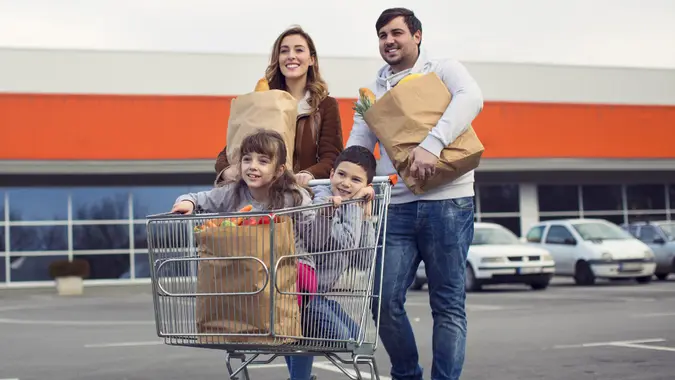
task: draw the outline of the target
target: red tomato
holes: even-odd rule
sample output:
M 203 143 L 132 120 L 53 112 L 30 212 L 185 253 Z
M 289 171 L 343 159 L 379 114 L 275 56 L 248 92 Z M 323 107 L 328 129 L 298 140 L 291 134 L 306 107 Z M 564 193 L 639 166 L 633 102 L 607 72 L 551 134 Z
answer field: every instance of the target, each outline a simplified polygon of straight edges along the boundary
M 242 224 L 242 225 L 246 226 L 247 225 L 254 225 L 258 224 L 258 221 L 254 218 L 249 218 L 245 220 L 244 220 Z

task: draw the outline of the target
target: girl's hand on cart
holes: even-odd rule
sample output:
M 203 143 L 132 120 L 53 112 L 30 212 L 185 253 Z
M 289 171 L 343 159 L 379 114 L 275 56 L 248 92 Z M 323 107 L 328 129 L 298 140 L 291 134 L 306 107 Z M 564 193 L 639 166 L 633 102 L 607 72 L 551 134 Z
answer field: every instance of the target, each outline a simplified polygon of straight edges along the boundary
M 188 201 L 182 201 L 173 205 L 171 212 L 174 213 L 189 214 L 193 212 L 194 210 L 194 205 L 192 202 Z

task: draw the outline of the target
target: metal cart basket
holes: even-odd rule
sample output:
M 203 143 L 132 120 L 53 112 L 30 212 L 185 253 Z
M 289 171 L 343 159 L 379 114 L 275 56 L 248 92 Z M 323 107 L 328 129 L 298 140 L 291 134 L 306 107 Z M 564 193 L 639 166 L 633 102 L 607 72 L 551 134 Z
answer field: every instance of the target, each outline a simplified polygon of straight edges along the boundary
M 384 250 L 387 214 L 393 177 L 374 177 L 375 198 L 369 203 L 359 200 L 344 201 L 337 208 L 331 204 L 305 206 L 267 212 L 252 212 L 180 215 L 167 213 L 147 216 L 147 234 L 156 329 L 167 345 L 220 349 L 226 351 L 226 362 L 230 379 L 249 379 L 248 366 L 269 364 L 279 356 L 296 355 L 324 356 L 351 379 L 363 379 L 361 365 L 367 365 L 371 378 L 380 379 L 374 355 L 378 344 L 379 319 L 373 320 L 371 310 L 380 308 L 379 289 L 382 270 L 375 260 Z M 312 180 L 309 188 L 329 184 L 329 180 Z M 303 276 L 311 268 L 316 276 Z M 233 359 L 242 361 L 238 367 L 233 367 Z

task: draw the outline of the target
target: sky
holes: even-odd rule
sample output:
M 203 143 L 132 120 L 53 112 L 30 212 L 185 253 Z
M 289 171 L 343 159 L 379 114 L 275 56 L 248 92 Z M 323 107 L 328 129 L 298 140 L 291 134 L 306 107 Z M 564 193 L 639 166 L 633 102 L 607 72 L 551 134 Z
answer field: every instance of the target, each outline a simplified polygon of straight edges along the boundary
M 0 47 L 24 47 L 159 51 L 245 53 L 268 55 L 273 41 L 282 30 L 295 23 L 303 26 L 314 38 L 320 56 L 359 57 L 379 58 L 374 23 L 382 9 L 394 6 L 404 6 L 414 10 L 423 23 L 423 43 L 435 57 L 452 57 L 463 61 L 544 63 L 601 66 L 675 68 L 675 0 L 508 0 L 420 0 L 412 1 L 356 0 L 299 0 L 289 1 L 267 0 L 0 0 Z

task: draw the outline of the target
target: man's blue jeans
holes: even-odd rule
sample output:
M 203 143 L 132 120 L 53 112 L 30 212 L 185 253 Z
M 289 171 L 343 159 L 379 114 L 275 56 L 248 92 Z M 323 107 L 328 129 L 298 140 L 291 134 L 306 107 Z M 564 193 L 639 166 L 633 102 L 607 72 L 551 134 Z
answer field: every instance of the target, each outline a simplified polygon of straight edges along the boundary
M 322 296 L 315 296 L 307 305 L 303 312 L 302 320 L 303 330 L 303 336 L 313 338 L 344 340 L 351 338 L 358 339 L 359 329 L 359 325 L 342 308 L 339 303 Z M 309 355 L 303 355 L 301 356 L 286 356 L 285 358 L 290 375 L 290 380 L 307 380 L 310 378 L 314 357 Z
M 396 380 L 421 380 L 423 375 L 414 334 L 404 307 L 407 290 L 414 280 L 419 261 L 424 260 L 428 281 L 430 304 L 433 320 L 433 358 L 431 374 L 431 380 L 459 380 L 462 371 L 465 355 L 467 328 L 465 309 L 465 272 L 468 249 L 473 238 L 474 204 L 472 196 L 456 199 L 433 201 L 422 201 L 390 205 L 388 211 L 384 261 L 378 253 L 376 271 L 384 262 L 384 274 L 382 280 L 381 307 L 379 333 L 380 339 L 392 362 L 391 377 Z M 373 317 L 377 320 L 377 303 L 373 303 Z M 379 282 L 375 283 L 375 291 L 379 290 Z

